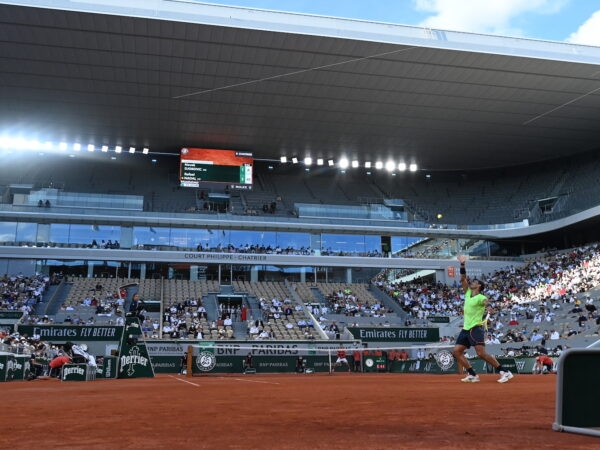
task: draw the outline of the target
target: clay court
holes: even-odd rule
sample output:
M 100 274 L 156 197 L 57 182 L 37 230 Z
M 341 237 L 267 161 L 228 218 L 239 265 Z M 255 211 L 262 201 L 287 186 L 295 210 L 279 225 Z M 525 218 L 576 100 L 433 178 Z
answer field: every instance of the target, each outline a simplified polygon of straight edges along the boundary
M 127 448 L 132 449 L 401 449 L 462 449 L 466 448 L 489 449 L 588 449 L 600 446 L 600 438 L 551 430 L 555 412 L 555 376 L 520 375 L 504 385 L 498 384 L 494 375 L 483 375 L 479 384 L 460 384 L 458 375 L 370 374 L 346 374 L 258 375 L 207 376 L 188 378 L 178 375 L 160 375 L 153 379 L 101 380 L 90 382 L 63 382 L 53 380 L 1 383 L 0 388 L 5 416 L 2 447 L 13 449 L 50 448 L 73 449 Z

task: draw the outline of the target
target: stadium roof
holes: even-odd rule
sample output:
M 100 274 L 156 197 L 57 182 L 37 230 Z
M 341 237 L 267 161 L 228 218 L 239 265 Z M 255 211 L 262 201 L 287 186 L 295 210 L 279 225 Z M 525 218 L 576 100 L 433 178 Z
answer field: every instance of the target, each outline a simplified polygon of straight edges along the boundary
M 192 146 L 252 151 L 256 159 L 279 160 L 281 155 L 339 160 L 341 156 L 360 161 L 392 160 L 418 164 L 424 170 L 462 170 L 509 166 L 568 156 L 600 147 L 600 48 L 550 42 L 469 34 L 354 20 L 238 8 L 174 0 L 134 1 L 69 1 L 32 0 L 0 2 L 0 138 L 9 136 L 55 142 L 146 148 L 157 153 L 178 153 L 181 147 Z

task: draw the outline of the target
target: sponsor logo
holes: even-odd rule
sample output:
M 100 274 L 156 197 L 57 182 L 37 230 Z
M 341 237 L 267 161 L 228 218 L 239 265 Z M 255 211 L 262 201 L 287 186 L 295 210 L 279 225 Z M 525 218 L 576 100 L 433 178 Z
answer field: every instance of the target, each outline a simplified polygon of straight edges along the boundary
M 216 365 L 216 356 L 211 352 L 205 351 L 201 351 L 196 360 L 196 364 L 199 370 L 203 372 L 208 372 L 214 369 Z
M 132 377 L 135 373 L 135 366 L 144 366 L 144 367 L 148 365 L 148 358 L 142 356 L 140 350 L 138 346 L 134 346 L 129 350 L 129 354 L 121 356 L 120 361 L 120 372 L 123 372 L 127 367 L 127 375 Z
M 72 374 L 75 374 L 83 376 L 85 373 L 85 369 L 82 367 L 64 367 L 63 370 L 63 379 Z
M 454 362 L 454 358 L 451 352 L 446 350 L 442 350 L 435 355 L 435 359 L 437 363 L 438 367 L 444 371 L 449 370 L 452 366 Z

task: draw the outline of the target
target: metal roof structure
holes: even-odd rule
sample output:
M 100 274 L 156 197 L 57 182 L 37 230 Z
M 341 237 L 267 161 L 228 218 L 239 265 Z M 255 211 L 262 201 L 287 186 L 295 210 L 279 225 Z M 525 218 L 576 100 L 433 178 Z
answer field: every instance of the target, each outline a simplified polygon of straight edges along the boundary
M 360 161 L 392 160 L 416 164 L 424 170 L 468 170 L 510 166 L 569 156 L 600 148 L 600 48 L 531 40 L 479 35 L 352 20 L 213 5 L 189 1 L 158 0 L 117 2 L 112 0 L 0 1 L 0 137 L 13 136 L 45 142 L 63 141 L 97 145 L 147 147 L 155 153 L 177 153 L 186 146 L 252 151 L 256 159 L 279 160 L 281 155 L 339 160 L 342 156 Z

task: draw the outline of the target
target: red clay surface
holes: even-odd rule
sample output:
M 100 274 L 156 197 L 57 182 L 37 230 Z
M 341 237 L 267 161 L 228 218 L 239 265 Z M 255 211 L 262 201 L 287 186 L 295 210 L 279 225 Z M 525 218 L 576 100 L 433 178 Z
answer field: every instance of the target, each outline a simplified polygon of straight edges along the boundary
M 65 382 L 46 380 L 0 383 L 4 419 L 0 441 L 4 449 L 58 448 L 63 449 L 262 449 L 439 449 L 587 449 L 600 447 L 600 438 L 551 430 L 555 414 L 556 376 L 519 375 L 504 385 L 496 383 L 497 375 L 482 375 L 479 384 L 460 383 L 458 375 L 372 374 L 344 374 L 266 375 L 255 374 L 188 378 L 178 375 L 160 375 L 153 379 L 101 380 L 90 382 Z

